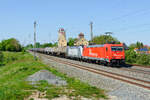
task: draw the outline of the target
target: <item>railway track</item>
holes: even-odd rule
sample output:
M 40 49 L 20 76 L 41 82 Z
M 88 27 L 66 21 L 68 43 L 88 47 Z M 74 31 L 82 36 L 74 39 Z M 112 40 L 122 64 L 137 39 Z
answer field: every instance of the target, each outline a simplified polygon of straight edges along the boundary
M 148 81 L 143 80 L 127 76 L 111 72 L 106 71 L 104 70 L 93 68 L 79 64 L 77 64 L 66 61 L 60 59 L 55 57 L 54 59 L 54 57 L 42 54 L 42 55 L 48 59 L 52 60 L 59 63 L 69 65 L 73 67 L 74 67 L 84 70 L 95 73 L 101 75 L 111 78 L 124 82 L 134 85 L 144 88 L 148 89 L 149 91 L 150 89 L 150 82 Z
M 119 68 L 122 70 L 134 72 L 146 74 L 150 75 L 150 71 L 146 71 L 141 69 L 137 69 L 129 68 Z
M 135 64 L 131 64 L 134 66 L 142 68 L 142 67 L 145 68 L 150 69 L 150 66 L 144 66 Z

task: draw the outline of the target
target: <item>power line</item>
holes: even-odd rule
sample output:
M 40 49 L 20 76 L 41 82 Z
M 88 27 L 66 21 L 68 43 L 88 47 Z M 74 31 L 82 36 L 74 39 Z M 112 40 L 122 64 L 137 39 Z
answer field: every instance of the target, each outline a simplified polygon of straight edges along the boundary
M 133 33 L 135 31 L 139 32 L 143 32 L 150 31 L 149 27 L 148 29 L 144 29 L 140 30 L 137 31 L 137 30 L 132 30 Z M 114 33 L 119 32 L 121 31 L 117 31 Z M 130 29 L 130 31 L 131 31 L 131 30 Z M 127 32 L 128 32 L 128 31 L 127 30 Z
M 133 11 L 124 15 L 114 18 L 110 20 L 109 25 L 108 24 L 106 28 L 108 29 L 111 25 L 112 27 L 112 25 L 115 21 L 116 23 L 117 21 L 118 20 L 124 19 L 130 16 L 137 15 L 138 14 L 142 15 L 141 14 L 143 15 L 144 13 L 144 15 L 150 11 L 150 9 L 140 9 L 142 10 Z M 127 30 L 131 28 L 132 26 L 132 28 L 136 27 L 134 28 L 140 27 L 141 29 L 141 27 L 150 25 L 149 23 L 147 24 L 143 24 L 131 26 L 129 26 L 125 28 L 118 29 L 116 30 L 120 30 L 116 32 L 119 32 L 123 30 Z M 103 26 L 102 24 L 101 27 Z M 123 21 L 122 23 L 124 23 Z M 126 19 L 126 20 L 127 20 L 128 19 Z
M 117 29 L 120 30 L 115 32 L 125 31 L 131 29 L 138 28 L 142 28 L 144 26 L 150 26 L 150 24 L 148 23 L 146 24 L 142 24 L 131 26 L 130 26 L 123 28 Z
M 150 11 L 150 9 L 146 10 L 148 9 L 139 9 L 141 10 L 133 11 L 131 12 L 118 17 L 111 19 L 112 21 L 119 20 L 123 18 L 128 17 L 139 13 L 146 12 L 144 14 L 148 11 Z
M 109 23 L 104 23 L 102 26 L 101 24 L 101 28 L 104 24 L 105 27 L 107 24 L 107 27 L 111 25 L 116 22 L 117 22 L 117 20 L 125 19 L 126 18 L 130 16 L 136 15 L 142 13 L 140 14 L 145 15 L 147 12 L 149 14 L 150 9 L 140 9 L 142 10 L 133 11 L 129 13 L 116 17 L 109 20 Z M 144 12 L 144 13 L 143 14 L 143 12 Z

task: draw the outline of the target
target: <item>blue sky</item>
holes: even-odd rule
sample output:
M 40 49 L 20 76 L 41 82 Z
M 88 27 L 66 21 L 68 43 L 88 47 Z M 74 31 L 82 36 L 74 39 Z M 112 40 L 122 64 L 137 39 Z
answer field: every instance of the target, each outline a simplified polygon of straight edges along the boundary
M 90 28 L 89 23 L 93 20 L 93 30 L 94 36 L 100 35 L 106 32 L 113 32 L 113 36 L 117 38 L 122 42 L 124 42 L 128 44 L 133 43 L 137 41 L 143 42 L 145 44 L 150 45 L 150 0 L 0 0 L 0 40 L 6 39 L 12 37 L 16 38 L 23 44 L 33 43 L 33 23 L 36 19 L 38 25 L 37 26 L 37 41 L 42 43 L 47 42 L 53 42 L 57 41 L 57 36 L 58 36 L 57 32 L 59 28 L 63 27 L 66 31 L 67 38 L 70 37 L 77 37 L 80 32 L 82 32 L 85 34 L 85 38 L 89 40 L 90 38 Z

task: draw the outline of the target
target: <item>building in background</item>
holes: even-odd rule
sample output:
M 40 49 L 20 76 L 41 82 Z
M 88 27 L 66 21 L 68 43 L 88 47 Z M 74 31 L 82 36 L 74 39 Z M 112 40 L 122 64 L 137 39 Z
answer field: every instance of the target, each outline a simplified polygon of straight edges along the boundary
M 63 47 L 67 46 L 66 33 L 64 29 L 62 27 L 60 30 L 59 28 L 58 35 L 58 47 Z
M 149 50 L 146 48 L 139 48 L 141 49 L 136 48 L 133 50 L 137 53 L 142 54 L 149 54 Z
M 148 45 L 144 45 L 143 48 L 138 48 L 140 49 L 136 48 L 133 50 L 137 53 L 144 54 L 150 54 L 150 47 Z
M 78 36 L 78 38 L 75 42 L 74 44 L 75 46 L 84 45 L 88 45 L 90 43 L 84 38 L 84 34 L 82 33 L 81 32 Z

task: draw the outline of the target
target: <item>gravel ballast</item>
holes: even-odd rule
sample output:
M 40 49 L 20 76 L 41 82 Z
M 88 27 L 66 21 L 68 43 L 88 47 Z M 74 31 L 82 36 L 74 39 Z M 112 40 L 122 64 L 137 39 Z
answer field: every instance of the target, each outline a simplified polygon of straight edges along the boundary
M 44 80 L 48 82 L 50 84 L 57 85 L 58 86 L 63 85 L 67 85 L 66 81 L 62 80 L 61 78 L 56 76 L 47 70 L 41 70 L 39 71 L 34 74 L 29 76 L 26 80 L 30 82 L 32 84 L 37 84 L 39 81 Z
M 60 59 L 66 61 L 72 62 L 73 63 L 82 65 L 87 66 L 93 68 L 99 69 L 110 72 L 119 74 L 127 76 L 136 78 L 141 79 L 147 81 L 149 81 L 150 83 L 150 78 L 149 74 L 145 74 L 141 72 L 142 73 L 128 71 L 124 70 L 122 70 L 119 68 L 108 67 L 96 64 L 90 64 L 90 63 L 75 61 L 77 60 L 64 59 L 58 58 Z M 136 68 L 138 69 L 138 67 L 133 67 Z M 145 68 L 141 69 L 144 70 L 144 69 Z M 55 57 L 57 58 L 59 57 Z
M 54 67 L 61 72 L 62 72 L 68 75 L 68 76 L 75 77 L 79 79 L 84 82 L 88 82 L 91 85 L 108 90 L 107 94 L 111 97 L 112 96 L 116 98 L 112 100 L 150 100 L 150 91 L 146 89 L 141 88 L 127 83 L 125 83 L 121 81 L 112 79 L 113 78 L 109 78 L 101 75 L 95 74 L 94 73 L 79 69 L 71 66 L 58 63 L 52 60 L 45 58 L 47 57 L 40 56 L 41 60 L 46 64 Z M 70 61 L 71 60 L 65 59 L 66 60 Z M 78 63 L 80 63 L 79 61 Z

